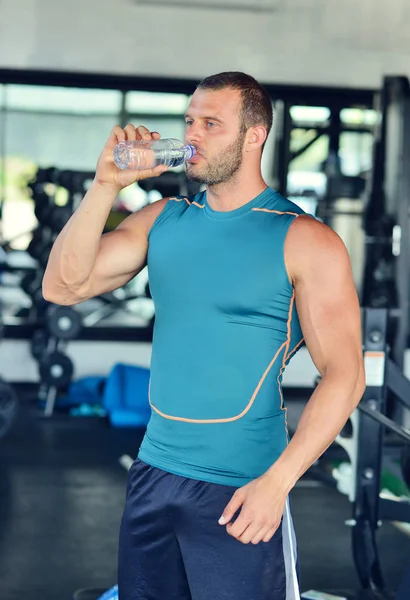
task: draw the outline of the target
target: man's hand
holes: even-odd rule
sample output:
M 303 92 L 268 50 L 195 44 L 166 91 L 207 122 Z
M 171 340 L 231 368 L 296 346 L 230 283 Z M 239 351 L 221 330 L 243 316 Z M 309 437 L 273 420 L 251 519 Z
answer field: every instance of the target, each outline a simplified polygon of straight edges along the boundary
M 146 127 L 142 126 L 135 128 L 133 124 L 129 124 L 123 129 L 119 126 L 114 127 L 98 160 L 96 169 L 95 180 L 99 185 L 109 186 L 118 192 L 122 189 L 142 179 L 159 176 L 169 168 L 161 164 L 152 169 L 136 170 L 121 170 L 115 164 L 113 155 L 114 149 L 119 142 L 127 141 L 142 140 L 148 141 L 160 139 L 160 134 L 156 132 L 150 132 Z
M 219 521 L 220 525 L 225 525 L 228 533 L 244 544 L 252 543 L 269 542 L 280 525 L 286 503 L 287 493 L 278 482 L 277 478 L 272 478 L 271 474 L 265 474 L 235 492 L 231 500 L 226 507 Z M 234 523 L 230 523 L 234 516 L 241 507 L 240 512 Z

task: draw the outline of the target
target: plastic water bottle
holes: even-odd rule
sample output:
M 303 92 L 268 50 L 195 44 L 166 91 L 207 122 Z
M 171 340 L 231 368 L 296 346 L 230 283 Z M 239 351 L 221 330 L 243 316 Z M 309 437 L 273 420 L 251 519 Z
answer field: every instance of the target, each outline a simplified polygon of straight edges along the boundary
M 160 139 L 158 140 L 144 140 L 124 141 L 117 144 L 114 149 L 114 161 L 117 167 L 124 170 L 140 170 L 151 169 L 159 165 L 165 165 L 169 167 L 177 167 L 194 155 L 195 151 L 194 147 L 190 145 L 185 145 L 180 141 L 176 139 Z

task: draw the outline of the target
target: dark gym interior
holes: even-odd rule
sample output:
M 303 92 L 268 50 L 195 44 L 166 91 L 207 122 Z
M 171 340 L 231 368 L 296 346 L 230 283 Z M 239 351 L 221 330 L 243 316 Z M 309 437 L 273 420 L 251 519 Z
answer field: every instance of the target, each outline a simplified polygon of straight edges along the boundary
M 274 127 L 265 147 L 261 166 L 267 184 L 340 235 L 348 251 L 361 311 L 366 388 L 362 399 L 337 439 L 299 480 L 290 494 L 300 562 L 301 600 L 410 600 L 410 311 L 410 80 L 409 9 L 404 0 L 394 0 L 391 7 L 337 6 L 335 2 L 286 3 L 281 9 L 277 0 L 186 0 L 121 2 L 103 12 L 95 0 L 72 6 L 77 36 L 67 32 L 72 21 L 66 7 L 60 11 L 48 0 L 20 2 L 22 11 L 34 10 L 37 30 L 15 19 L 13 0 L 6 0 L 0 11 L 0 22 L 23 41 L 13 57 L 5 35 L 0 45 L 0 188 L 0 600 L 116 600 L 118 537 L 125 500 L 128 469 L 138 453 L 151 414 L 148 392 L 155 313 L 147 267 L 122 287 L 69 307 L 52 303 L 43 298 L 43 278 L 53 243 L 90 188 L 101 149 L 113 125 L 142 124 L 166 138 L 184 139 L 185 110 L 200 78 L 215 72 L 234 70 L 252 73 L 269 93 L 274 113 Z M 113 232 L 130 214 L 165 197 L 193 196 L 204 189 L 179 166 L 156 178 L 147 178 L 119 192 L 103 232 Z M 305 347 L 288 366 L 282 382 L 291 438 L 305 406 L 321 379 Z M 198 21 L 215 33 L 215 46 L 202 53 L 195 46 L 195 65 L 187 48 L 193 46 Z M 124 25 L 123 32 L 110 32 L 114 18 Z M 133 20 L 145 23 L 134 36 Z M 164 68 L 164 55 L 173 66 Z

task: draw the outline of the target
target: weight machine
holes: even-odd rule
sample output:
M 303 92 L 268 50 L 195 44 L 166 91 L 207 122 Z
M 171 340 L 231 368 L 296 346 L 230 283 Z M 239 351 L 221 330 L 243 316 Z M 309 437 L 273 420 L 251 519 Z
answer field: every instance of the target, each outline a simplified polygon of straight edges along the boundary
M 351 462 L 352 476 L 347 486 L 342 477 L 335 472 L 339 488 L 343 493 L 347 493 L 352 504 L 352 518 L 348 523 L 352 528 L 352 545 L 354 564 L 363 590 L 374 592 L 376 598 L 385 598 L 387 594 L 377 547 L 377 531 L 384 521 L 389 521 L 410 523 L 410 498 L 397 501 L 381 497 L 380 493 L 384 443 L 386 434 L 392 434 L 407 445 L 403 446 L 402 455 L 407 457 L 410 446 L 410 431 L 387 416 L 387 396 L 392 392 L 397 400 L 410 410 L 410 382 L 390 357 L 390 352 L 387 341 L 389 315 L 387 309 L 363 309 L 363 320 L 364 359 L 366 371 L 366 390 L 358 408 L 351 417 L 353 434 L 350 438 L 339 436 L 336 441 L 347 451 Z M 403 478 L 410 487 L 410 470 L 403 470 Z
M 352 518 L 348 523 L 352 528 L 352 546 L 354 562 L 362 589 L 370 598 L 389 598 L 384 580 L 377 545 L 377 532 L 384 520 L 410 524 L 410 498 L 392 500 L 383 496 L 380 489 L 384 447 L 387 437 L 402 441 L 401 466 L 403 479 L 410 490 L 410 432 L 408 428 L 410 409 L 410 382 L 403 373 L 405 350 L 408 346 L 409 321 L 410 267 L 410 90 L 409 81 L 403 77 L 386 77 L 377 100 L 379 118 L 373 148 L 373 166 L 366 191 L 363 221 L 366 248 L 362 294 L 363 318 L 363 344 L 366 375 L 366 389 L 362 400 L 351 418 L 353 434 L 350 438 L 339 436 L 337 440 L 348 453 L 351 463 L 351 478 L 343 481 L 343 473 L 336 469 L 334 473 L 339 490 L 347 493 L 352 504 Z

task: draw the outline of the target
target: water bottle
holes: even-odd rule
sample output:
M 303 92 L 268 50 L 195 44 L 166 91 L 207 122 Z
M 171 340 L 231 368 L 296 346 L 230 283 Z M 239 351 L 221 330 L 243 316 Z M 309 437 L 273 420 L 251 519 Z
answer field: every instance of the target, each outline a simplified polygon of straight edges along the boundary
M 158 140 L 145 140 L 123 141 L 117 144 L 114 149 L 114 161 L 117 167 L 124 170 L 140 170 L 151 169 L 159 165 L 165 165 L 169 167 L 177 167 L 194 155 L 195 151 L 194 147 L 189 145 L 185 145 L 180 141 L 176 139 L 160 139 Z

